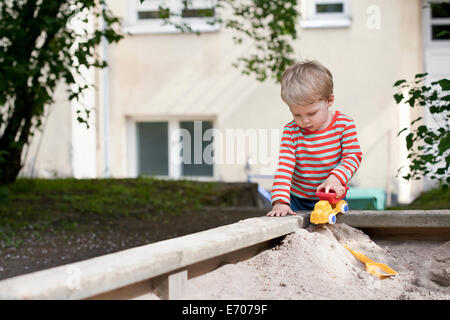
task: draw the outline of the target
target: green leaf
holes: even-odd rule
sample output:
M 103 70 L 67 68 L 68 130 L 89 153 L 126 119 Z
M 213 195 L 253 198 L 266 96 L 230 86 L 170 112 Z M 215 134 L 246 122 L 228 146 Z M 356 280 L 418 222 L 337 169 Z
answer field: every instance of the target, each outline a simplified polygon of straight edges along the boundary
M 413 133 L 409 133 L 406 137 L 406 145 L 408 150 L 410 150 L 413 144 Z
M 397 87 L 397 86 L 401 85 L 401 84 L 406 82 L 406 80 L 399 80 L 397 81 L 396 81 L 394 85 L 393 86 L 393 87 Z
M 445 40 L 445 37 L 450 36 L 450 31 L 446 30 L 442 30 L 442 31 L 437 34 L 436 33 L 436 38 L 444 38 Z
M 398 136 L 403 132 L 409 128 L 403 128 L 402 130 L 398 132 L 397 136 Z
M 441 154 L 441 155 L 445 152 L 450 149 L 450 132 L 446 132 L 448 133 L 442 138 L 441 139 L 438 145 L 439 154 Z
M 427 137 L 423 140 L 428 144 L 433 145 L 434 144 L 434 140 L 430 137 Z
M 438 81 L 438 83 L 441 87 L 443 91 L 447 91 L 450 90 L 450 80 L 448 79 L 442 79 Z
M 426 126 L 422 125 L 417 128 L 418 135 L 422 137 L 428 130 L 428 128 Z
M 422 117 L 418 117 L 418 118 L 411 122 L 411 126 L 418 121 L 419 121 L 423 118 Z
M 421 74 L 416 74 L 415 77 L 415 79 L 422 78 L 428 75 L 428 73 L 419 73 Z
M 394 93 L 394 97 L 397 104 L 399 104 L 404 98 L 403 94 L 399 93 L 395 94 Z
M 414 107 L 415 101 L 416 99 L 413 95 L 408 101 L 407 99 L 407 103 L 412 107 Z

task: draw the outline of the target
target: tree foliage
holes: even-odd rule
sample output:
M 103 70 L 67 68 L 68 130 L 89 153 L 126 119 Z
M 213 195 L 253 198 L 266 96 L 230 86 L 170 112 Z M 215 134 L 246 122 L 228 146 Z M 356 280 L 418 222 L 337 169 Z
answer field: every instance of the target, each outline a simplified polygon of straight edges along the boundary
M 394 85 L 399 91 L 393 95 L 397 104 L 404 103 L 408 104 L 412 108 L 420 108 L 427 109 L 433 118 L 435 125 L 428 125 L 420 124 L 423 117 L 418 117 L 411 122 L 411 130 L 406 136 L 405 140 L 408 153 L 407 159 L 410 159 L 409 173 L 402 177 L 407 180 L 419 180 L 423 177 L 428 177 L 439 182 L 444 190 L 447 190 L 450 183 L 449 171 L 450 159 L 450 79 L 443 79 L 431 82 L 428 86 L 426 82 L 427 73 L 416 74 L 413 82 L 409 83 L 405 80 L 399 80 Z M 398 134 L 408 130 L 408 128 L 403 128 Z
M 63 80 L 67 85 L 70 100 L 78 99 L 89 85 L 80 83 L 84 70 L 94 67 L 103 68 L 107 63 L 100 58 L 96 49 L 103 37 L 110 43 L 119 41 L 122 37 L 115 29 L 119 22 L 104 5 L 104 1 L 83 0 L 5 0 L 0 3 L 0 133 L 0 182 L 5 183 L 14 181 L 22 166 L 21 157 L 24 146 L 28 144 L 34 130 L 41 126 L 45 106 L 54 102 L 54 93 L 57 85 Z M 82 25 L 92 19 L 104 20 L 104 28 L 97 23 L 92 31 Z M 85 123 L 87 115 L 79 115 L 78 120 Z M 77 24 L 82 26 L 77 29 Z

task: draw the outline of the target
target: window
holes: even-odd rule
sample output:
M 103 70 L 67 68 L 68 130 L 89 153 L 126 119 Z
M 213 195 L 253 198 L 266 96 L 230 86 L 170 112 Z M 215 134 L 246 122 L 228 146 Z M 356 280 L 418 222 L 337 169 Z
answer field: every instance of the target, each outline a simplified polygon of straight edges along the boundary
M 444 2 L 440 2 L 436 3 L 430 3 L 431 9 L 431 14 L 432 18 L 450 18 L 450 3 Z
M 214 177 L 214 165 L 209 160 L 204 158 L 205 149 L 213 143 L 214 139 L 212 141 L 204 139 L 206 131 L 213 128 L 213 121 L 154 121 L 152 122 L 135 122 L 135 148 L 130 147 L 131 152 L 135 152 L 136 157 L 130 156 L 128 161 L 135 161 L 136 165 L 135 172 L 129 172 L 131 176 L 148 175 L 176 178 L 181 177 Z M 179 151 L 175 148 L 173 143 L 179 141 Z M 174 155 L 178 159 L 173 159 Z M 132 145 L 133 141 L 129 140 Z
M 205 149 L 211 142 L 201 139 L 201 144 L 199 141 L 199 147 L 201 147 L 201 156 L 196 159 L 195 152 L 196 142 L 193 138 L 200 133 L 202 138 L 208 129 L 212 129 L 212 121 L 202 121 L 197 134 L 195 131 L 195 123 L 192 121 L 181 121 L 180 124 L 180 129 L 186 129 L 192 139 L 188 145 L 185 140 L 183 146 L 184 150 L 190 149 L 189 152 L 190 156 L 187 163 L 182 162 L 181 173 L 182 176 L 213 176 L 213 165 L 205 163 L 205 159 L 203 157 L 203 152 Z
M 423 10 L 423 37 L 426 50 L 432 49 L 441 50 L 445 50 L 438 54 L 443 58 L 448 59 L 448 50 L 450 47 L 450 2 L 422 0 Z M 436 56 L 437 51 L 432 54 Z
M 169 176 L 169 165 L 168 158 L 169 160 L 168 141 L 168 122 L 142 122 L 136 124 L 137 132 L 137 144 L 138 156 L 137 158 L 138 162 L 137 166 L 139 175 L 152 175 Z
M 444 25 L 432 25 L 432 31 L 431 29 L 432 39 L 434 41 L 439 41 L 441 40 L 446 41 L 450 40 L 450 24 L 446 24 Z
M 343 3 L 316 3 L 315 5 L 315 9 L 316 15 L 327 14 L 343 14 L 344 10 L 344 6 Z
M 194 32 L 211 32 L 220 30 L 220 25 L 213 21 L 216 16 L 216 0 L 190 0 L 186 9 L 183 0 L 146 0 L 142 3 L 138 0 L 128 0 L 128 18 L 125 24 L 124 31 L 132 34 L 153 33 L 177 33 L 181 31 L 172 24 L 166 24 L 163 18 L 173 14 L 170 20 L 175 23 L 180 24 L 186 24 L 190 26 Z
M 348 0 L 307 0 L 303 2 L 303 12 L 306 12 L 306 19 L 301 21 L 301 26 L 304 28 L 330 28 L 349 27 L 351 24 L 351 18 L 349 17 Z
M 446 2 L 435 2 L 430 4 L 431 24 L 431 30 L 429 31 L 431 34 L 431 41 L 450 41 L 450 3 Z

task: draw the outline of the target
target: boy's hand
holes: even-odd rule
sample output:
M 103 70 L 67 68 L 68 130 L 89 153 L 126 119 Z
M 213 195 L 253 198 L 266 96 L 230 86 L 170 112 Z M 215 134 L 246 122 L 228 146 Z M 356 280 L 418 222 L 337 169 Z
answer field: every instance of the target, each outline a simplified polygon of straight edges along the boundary
M 292 211 L 292 210 L 288 204 L 283 203 L 279 201 L 276 201 L 271 211 L 266 214 L 268 216 L 285 216 L 288 214 L 292 215 L 296 215 L 296 213 Z
M 319 190 L 324 189 L 327 194 L 330 190 L 334 190 L 337 198 L 341 197 L 345 192 L 345 188 L 341 183 L 337 177 L 333 175 L 330 175 L 322 184 L 318 186 L 317 191 L 321 191 Z

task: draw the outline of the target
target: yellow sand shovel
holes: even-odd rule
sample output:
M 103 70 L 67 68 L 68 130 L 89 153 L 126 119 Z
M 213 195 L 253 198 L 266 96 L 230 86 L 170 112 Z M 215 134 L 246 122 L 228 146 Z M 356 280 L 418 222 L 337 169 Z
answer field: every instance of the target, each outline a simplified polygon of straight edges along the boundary
M 385 264 L 375 262 L 366 256 L 361 253 L 357 251 L 352 250 L 346 245 L 344 245 L 346 249 L 348 249 L 355 257 L 366 265 L 366 270 L 370 273 L 377 276 L 382 279 L 398 274 L 398 273 Z

